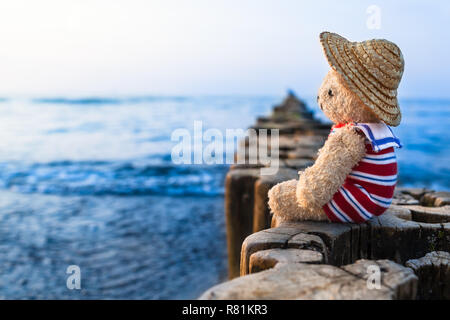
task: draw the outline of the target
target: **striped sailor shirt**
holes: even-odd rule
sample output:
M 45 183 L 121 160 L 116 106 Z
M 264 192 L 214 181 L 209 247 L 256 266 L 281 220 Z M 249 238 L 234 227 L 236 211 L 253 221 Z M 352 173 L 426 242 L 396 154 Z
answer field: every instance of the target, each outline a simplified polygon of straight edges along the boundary
M 399 140 L 393 133 L 389 126 L 382 123 L 355 123 L 351 126 L 354 126 L 366 136 L 366 153 L 362 160 L 355 166 L 347 177 L 344 183 L 333 196 L 332 200 L 323 206 L 323 208 L 329 219 L 333 222 L 362 223 L 370 219 L 374 216 L 379 216 L 385 212 L 391 203 L 397 179 L 397 164 L 394 147 L 401 148 L 401 144 Z M 344 125 L 337 125 L 332 128 L 331 134 Z

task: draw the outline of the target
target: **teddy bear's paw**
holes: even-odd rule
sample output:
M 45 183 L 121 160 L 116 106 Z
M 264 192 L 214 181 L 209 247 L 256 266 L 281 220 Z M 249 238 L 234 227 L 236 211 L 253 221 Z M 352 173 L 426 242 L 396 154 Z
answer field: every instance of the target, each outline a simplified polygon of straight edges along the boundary
M 301 215 L 301 209 L 298 204 L 296 198 L 296 189 L 298 180 L 293 179 L 280 183 L 276 185 L 270 189 L 268 194 L 269 200 L 268 204 L 272 212 L 276 217 L 278 221 L 287 221 L 298 220 Z
M 268 194 L 269 200 L 268 204 L 277 221 L 280 222 L 298 221 L 309 220 L 321 221 L 328 220 L 322 209 L 302 208 L 297 201 L 296 191 L 298 180 L 293 179 L 278 184 L 271 188 Z

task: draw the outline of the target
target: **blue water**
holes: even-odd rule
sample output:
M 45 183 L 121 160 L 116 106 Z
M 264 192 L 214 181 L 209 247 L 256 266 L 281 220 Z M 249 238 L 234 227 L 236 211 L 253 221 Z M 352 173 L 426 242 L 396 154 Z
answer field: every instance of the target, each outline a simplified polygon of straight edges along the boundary
M 227 129 L 244 129 L 253 124 L 257 116 L 268 114 L 274 104 L 279 103 L 282 97 L 203 97 L 64 98 L 4 99 L 0 100 L 0 298 L 116 298 L 151 299 L 195 298 L 209 287 L 226 278 L 226 250 L 223 205 L 224 181 L 227 165 L 174 165 L 171 160 L 171 149 L 177 143 L 170 140 L 171 134 L 177 128 L 193 129 L 194 121 L 203 121 L 203 129 L 216 128 L 223 132 Z M 450 190 L 450 138 L 446 131 L 450 112 L 450 100 L 402 100 L 403 123 L 394 130 L 405 146 L 397 152 L 399 162 L 399 185 Z M 66 286 L 66 267 L 73 264 L 80 266 L 82 290 L 69 290 Z M 319 118 L 326 120 L 311 98 L 307 101 Z
M 254 122 L 256 116 L 269 111 L 276 98 L 212 97 L 182 98 L 153 97 L 124 99 L 102 98 L 73 99 L 61 98 L 44 98 L 29 100 L 9 100 L 0 104 L 0 188 L 17 192 L 68 195 L 200 195 L 215 196 L 223 194 L 223 176 L 226 166 L 174 165 L 171 160 L 171 150 L 177 143 L 170 140 L 172 130 L 179 128 L 185 128 L 192 132 L 194 121 L 202 121 L 204 130 L 215 127 L 225 133 L 225 129 L 245 129 Z

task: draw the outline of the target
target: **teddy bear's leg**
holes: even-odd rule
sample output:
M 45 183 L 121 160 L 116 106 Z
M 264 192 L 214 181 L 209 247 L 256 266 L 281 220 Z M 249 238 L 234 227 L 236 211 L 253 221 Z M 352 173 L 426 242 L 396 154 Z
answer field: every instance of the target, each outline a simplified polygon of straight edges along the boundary
M 269 199 L 268 205 L 278 221 L 312 220 L 321 221 L 328 219 L 322 208 L 303 208 L 297 203 L 296 191 L 298 180 L 293 179 L 278 184 L 271 188 L 268 193 Z

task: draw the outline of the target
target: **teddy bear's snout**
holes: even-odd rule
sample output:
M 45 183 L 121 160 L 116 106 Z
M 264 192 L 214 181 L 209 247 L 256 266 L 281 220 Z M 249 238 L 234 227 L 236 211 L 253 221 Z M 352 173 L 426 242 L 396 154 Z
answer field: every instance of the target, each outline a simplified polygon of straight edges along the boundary
M 322 103 L 320 101 L 320 97 L 321 96 L 317 95 L 317 101 L 319 106 L 322 111 L 323 111 Z

